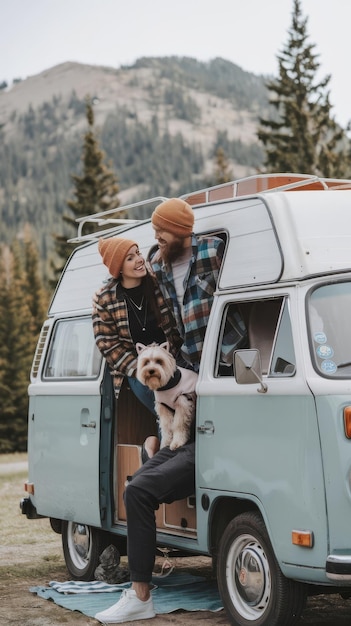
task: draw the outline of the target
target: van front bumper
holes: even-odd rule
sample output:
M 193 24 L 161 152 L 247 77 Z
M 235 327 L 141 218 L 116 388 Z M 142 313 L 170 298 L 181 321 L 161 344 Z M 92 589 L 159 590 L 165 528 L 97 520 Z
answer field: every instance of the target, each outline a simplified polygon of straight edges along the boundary
M 344 582 L 351 581 L 351 551 L 337 551 L 327 557 L 326 566 L 326 575 L 330 580 Z

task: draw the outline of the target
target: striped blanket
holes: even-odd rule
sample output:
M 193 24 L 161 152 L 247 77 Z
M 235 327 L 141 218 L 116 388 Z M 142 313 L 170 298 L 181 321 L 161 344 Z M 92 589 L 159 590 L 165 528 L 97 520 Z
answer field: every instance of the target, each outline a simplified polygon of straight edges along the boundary
M 174 572 L 166 578 L 153 578 L 154 587 L 152 593 L 156 614 L 165 614 L 181 609 L 187 611 L 211 611 L 215 612 L 221 610 L 223 607 L 215 581 L 181 572 Z M 90 617 L 94 617 L 96 613 L 104 610 L 119 600 L 117 596 L 126 588 L 130 588 L 130 582 L 114 585 L 98 581 L 89 582 L 77 581 L 71 581 L 63 582 L 51 581 L 48 587 L 32 587 L 28 590 L 42 598 L 53 600 L 56 604 L 70 610 L 76 610 Z

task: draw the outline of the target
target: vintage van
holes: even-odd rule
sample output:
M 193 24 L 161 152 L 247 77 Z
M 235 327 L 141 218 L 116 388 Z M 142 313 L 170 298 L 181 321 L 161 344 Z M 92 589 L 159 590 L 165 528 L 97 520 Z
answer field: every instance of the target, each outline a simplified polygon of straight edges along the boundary
M 216 564 L 220 594 L 231 623 L 240 626 L 286 626 L 299 620 L 307 593 L 338 593 L 351 596 L 351 182 L 291 174 L 253 176 L 183 196 L 194 208 L 196 234 L 216 233 L 225 240 L 225 253 L 207 331 L 197 387 L 196 444 L 196 493 L 186 500 L 164 505 L 156 512 L 158 546 L 179 553 L 210 555 Z M 145 257 L 156 243 L 149 218 L 120 225 L 107 213 L 79 221 L 79 245 L 68 261 L 55 292 L 35 352 L 29 388 L 28 445 L 29 474 L 21 507 L 29 519 L 47 515 L 54 531 L 61 533 L 65 560 L 71 578 L 92 580 L 102 548 L 113 542 L 125 555 L 126 523 L 123 495 L 125 482 L 141 463 L 140 452 L 143 439 L 155 430 L 155 420 L 124 385 L 117 405 L 114 399 L 110 374 L 94 343 L 91 319 L 92 295 L 108 276 L 97 249 L 97 237 L 120 233 L 139 242 Z M 233 351 L 231 320 L 239 313 L 246 326 L 247 348 Z M 137 203 L 150 213 L 164 197 Z M 93 235 L 82 234 L 86 223 L 105 224 Z

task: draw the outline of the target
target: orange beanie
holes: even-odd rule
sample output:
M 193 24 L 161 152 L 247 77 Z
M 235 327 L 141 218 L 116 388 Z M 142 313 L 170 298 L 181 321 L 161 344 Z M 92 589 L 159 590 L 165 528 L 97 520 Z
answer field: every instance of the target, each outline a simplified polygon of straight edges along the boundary
M 131 247 L 138 244 L 134 241 L 120 237 L 114 237 L 106 239 L 100 238 L 98 244 L 98 249 L 101 255 L 103 262 L 108 269 L 112 277 L 118 278 L 124 261 Z
M 194 215 L 192 207 L 188 203 L 181 199 L 177 198 L 172 198 L 165 201 L 156 207 L 151 218 L 152 223 L 155 229 L 163 230 L 171 233 L 176 236 L 183 238 L 190 236 L 192 234 L 194 221 Z

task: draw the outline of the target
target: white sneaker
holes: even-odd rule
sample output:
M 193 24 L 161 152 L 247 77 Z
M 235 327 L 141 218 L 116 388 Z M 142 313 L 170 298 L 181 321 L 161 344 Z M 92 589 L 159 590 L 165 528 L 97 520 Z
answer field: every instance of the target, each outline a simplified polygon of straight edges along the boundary
M 136 592 L 132 589 L 127 589 L 122 592 L 120 600 L 109 608 L 104 611 L 100 612 L 95 615 L 95 619 L 96 619 L 106 624 L 117 624 L 125 622 L 151 618 L 155 617 L 155 613 L 151 596 L 147 601 L 140 601 L 136 595 Z

